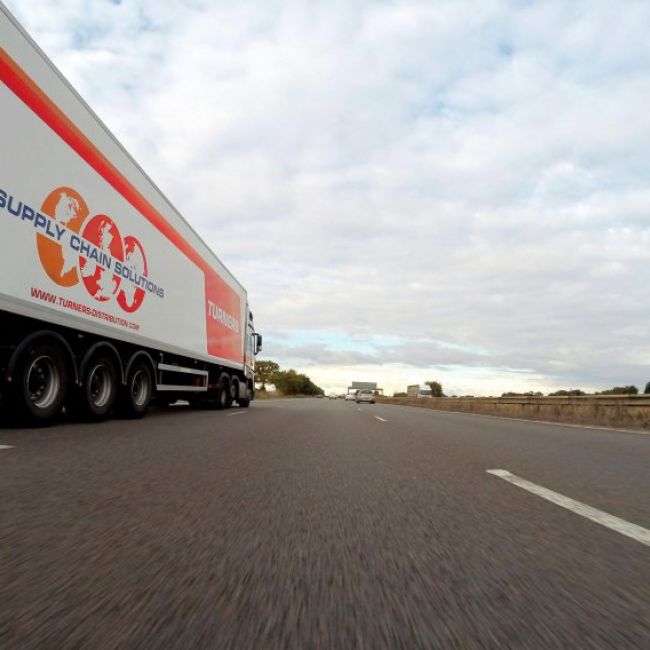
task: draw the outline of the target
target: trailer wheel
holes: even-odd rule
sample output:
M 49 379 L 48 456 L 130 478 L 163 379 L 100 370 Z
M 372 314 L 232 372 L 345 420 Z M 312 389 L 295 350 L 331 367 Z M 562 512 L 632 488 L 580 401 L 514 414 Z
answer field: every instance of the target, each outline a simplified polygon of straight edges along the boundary
M 138 418 L 143 416 L 147 412 L 153 393 L 153 379 L 150 367 L 145 361 L 140 361 L 135 363 L 128 373 L 126 386 L 122 387 L 120 398 L 120 411 L 123 416 L 129 418 Z
M 111 357 L 101 354 L 91 359 L 82 378 L 82 386 L 69 405 L 69 409 L 72 414 L 83 419 L 100 420 L 108 416 L 116 401 L 118 393 L 118 376 L 115 364 Z
M 66 363 L 60 347 L 54 343 L 40 343 L 26 349 L 17 361 L 7 406 L 18 420 L 39 424 L 47 424 L 59 413 L 65 400 L 68 382 Z

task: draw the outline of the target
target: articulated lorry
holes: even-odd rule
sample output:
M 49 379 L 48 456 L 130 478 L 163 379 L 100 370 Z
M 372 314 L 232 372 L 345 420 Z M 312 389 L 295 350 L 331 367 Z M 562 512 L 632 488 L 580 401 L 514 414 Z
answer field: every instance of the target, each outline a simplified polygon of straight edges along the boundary
M 118 410 L 126 416 L 141 416 L 153 400 L 165 404 L 181 398 L 224 408 L 235 402 L 246 408 L 254 396 L 254 357 L 261 349 L 261 336 L 256 333 L 245 290 L 176 210 L 19 25 L 0 2 L 0 237 L 0 409 L 9 415 L 45 424 L 63 411 L 98 420 Z

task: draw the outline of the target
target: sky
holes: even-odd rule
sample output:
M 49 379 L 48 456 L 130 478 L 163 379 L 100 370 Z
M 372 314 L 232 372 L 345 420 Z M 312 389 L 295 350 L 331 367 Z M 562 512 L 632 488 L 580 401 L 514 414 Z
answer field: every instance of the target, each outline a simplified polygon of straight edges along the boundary
M 505 391 L 593 390 L 650 381 L 650 145 L 650 4 L 645 0 L 448 0 L 226 0 L 4 0 L 13 13 L 105 123 L 246 288 L 265 347 L 261 357 L 304 372 L 328 392 L 345 390 L 352 380 L 375 381 L 389 393 L 429 380 L 441 381 L 447 394 L 498 395 Z

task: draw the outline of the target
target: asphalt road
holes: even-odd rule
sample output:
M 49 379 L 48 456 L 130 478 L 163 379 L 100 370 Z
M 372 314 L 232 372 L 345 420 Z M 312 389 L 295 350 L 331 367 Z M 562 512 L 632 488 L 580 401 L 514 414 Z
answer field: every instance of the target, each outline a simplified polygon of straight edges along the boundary
M 63 425 L 41 430 L 0 429 L 0 462 L 0 648 L 305 648 L 650 648 L 650 547 L 485 472 L 498 468 L 637 525 L 650 529 L 650 436 L 549 425 L 401 407 L 310 399 L 255 402 L 249 410 L 193 411 L 180 408 L 152 412 L 143 422 L 112 421 L 97 425 Z

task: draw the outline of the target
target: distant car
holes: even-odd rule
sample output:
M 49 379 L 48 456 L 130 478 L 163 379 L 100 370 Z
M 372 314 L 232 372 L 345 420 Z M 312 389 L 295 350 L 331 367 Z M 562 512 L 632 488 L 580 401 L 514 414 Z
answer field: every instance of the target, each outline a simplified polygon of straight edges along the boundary
M 375 395 L 373 391 L 369 389 L 362 389 L 357 392 L 356 397 L 356 404 L 362 403 L 366 403 L 375 404 Z
M 330 395 L 329 393 L 328 399 L 337 399 L 337 395 L 333 393 L 331 393 Z
M 344 399 L 347 401 L 355 401 L 356 399 L 357 393 L 353 392 L 354 393 L 348 393 L 346 394 Z
M 321 399 L 325 397 L 324 396 L 323 394 L 317 394 L 316 397 L 317 398 Z

